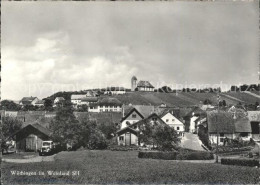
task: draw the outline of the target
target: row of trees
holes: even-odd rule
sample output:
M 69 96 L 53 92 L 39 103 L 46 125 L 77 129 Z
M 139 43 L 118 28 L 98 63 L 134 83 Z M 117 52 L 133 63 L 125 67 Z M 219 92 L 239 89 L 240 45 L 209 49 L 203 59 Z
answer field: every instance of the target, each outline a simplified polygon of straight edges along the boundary
M 221 92 L 221 88 L 205 88 L 201 89 L 193 88 L 184 88 L 179 90 L 173 89 L 168 86 L 164 86 L 160 88 L 155 90 L 155 92 L 168 93 L 184 92 L 193 92 L 202 93 L 206 93 Z
M 260 84 L 255 84 L 247 85 L 246 84 L 238 86 L 232 85 L 230 91 L 236 92 L 239 91 L 260 91 Z

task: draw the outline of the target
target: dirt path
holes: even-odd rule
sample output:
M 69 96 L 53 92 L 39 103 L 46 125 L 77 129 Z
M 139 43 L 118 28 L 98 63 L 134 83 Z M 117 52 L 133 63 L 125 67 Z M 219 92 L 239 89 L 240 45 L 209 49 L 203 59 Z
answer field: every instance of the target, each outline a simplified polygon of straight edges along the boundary
M 55 155 L 49 156 L 39 156 L 31 158 L 25 159 L 2 159 L 3 162 L 18 163 L 28 163 L 41 162 L 52 161 L 56 160 L 54 158 L 56 154 Z
M 192 134 L 192 133 L 185 132 L 185 134 L 181 141 L 181 145 L 182 147 L 194 150 L 205 151 L 205 149 L 201 146 L 201 142 L 196 134 Z

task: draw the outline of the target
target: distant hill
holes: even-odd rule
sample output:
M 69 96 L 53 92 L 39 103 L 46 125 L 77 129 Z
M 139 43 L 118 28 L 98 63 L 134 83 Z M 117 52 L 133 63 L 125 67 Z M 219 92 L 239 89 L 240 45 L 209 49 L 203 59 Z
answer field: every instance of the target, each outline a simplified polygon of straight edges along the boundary
M 170 93 L 148 92 L 128 92 L 128 93 L 120 95 L 113 95 L 111 96 L 115 97 L 123 103 L 125 104 L 142 105 L 159 105 L 163 103 L 170 107 L 186 107 L 198 105 L 204 101 L 205 99 L 209 99 L 212 103 L 217 105 L 217 93 L 208 93 L 188 92 Z M 220 98 L 221 100 L 225 100 L 227 104 L 235 105 L 239 103 L 246 104 L 255 104 L 255 102 L 260 101 L 259 97 L 255 96 L 254 95 L 250 93 L 238 92 L 226 92 L 224 93 L 220 93 Z M 100 96 L 103 97 L 104 95 Z

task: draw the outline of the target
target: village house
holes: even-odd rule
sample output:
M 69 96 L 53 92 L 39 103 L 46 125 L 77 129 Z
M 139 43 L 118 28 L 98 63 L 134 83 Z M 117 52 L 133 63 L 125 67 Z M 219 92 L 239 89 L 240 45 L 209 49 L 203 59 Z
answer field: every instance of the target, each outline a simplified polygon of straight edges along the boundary
M 43 100 L 38 100 L 33 104 L 38 107 L 43 107 L 44 106 L 44 102 L 46 101 Z
M 77 95 L 73 94 L 72 96 L 71 94 L 71 103 L 72 103 L 74 108 L 78 108 L 80 106 L 85 105 L 89 106 L 90 104 L 98 102 L 98 98 L 96 97 L 87 97 L 87 95 L 86 94 L 82 95 Z
M 37 152 L 38 148 L 39 150 L 42 144 L 42 141 L 50 140 L 51 131 L 37 123 L 33 123 L 35 124 L 29 124 L 17 132 L 13 134 L 10 138 L 12 138 L 15 142 L 15 147 L 17 152 L 21 152 L 33 151 Z
M 19 104 L 24 107 L 24 106 L 29 105 L 35 105 L 35 104 L 39 99 L 36 97 L 31 97 L 33 96 L 29 97 L 24 97 L 20 100 Z
M 65 101 L 64 97 L 57 97 L 54 99 L 53 106 L 54 107 L 56 107 L 60 105 L 63 105 Z
M 107 95 L 114 95 L 125 94 L 126 92 L 125 88 L 123 87 L 108 87 L 107 89 L 106 87 L 104 94 Z
M 129 106 L 123 106 L 122 114 L 123 112 L 123 117 L 121 121 L 121 129 L 127 126 L 143 119 L 147 117 L 153 113 L 155 113 L 158 115 L 162 114 L 162 113 L 165 109 L 166 108 L 162 108 L 149 105 L 133 105 Z
M 115 98 L 107 97 L 108 98 L 104 98 L 96 102 L 90 102 L 88 106 L 88 112 L 121 112 L 122 110 L 122 104 L 119 100 Z
M 229 139 L 234 139 L 239 137 L 243 140 L 250 140 L 250 138 L 252 138 L 251 132 L 252 132 L 251 126 L 248 117 L 239 117 L 235 119 L 234 118 L 232 114 L 228 112 L 222 111 L 216 112 L 218 111 L 209 111 L 211 112 L 207 112 L 207 122 L 209 138 L 212 143 L 217 143 L 217 133 L 219 133 L 219 141 L 220 145 L 222 145 L 226 136 Z
M 176 130 L 178 134 L 179 133 L 184 132 L 185 128 L 184 130 L 184 124 L 178 119 L 170 112 L 167 112 L 165 113 L 160 116 L 163 121 L 168 125 Z
M 118 131 L 117 132 L 117 139 L 118 145 L 128 146 L 131 145 L 141 145 L 141 144 L 138 138 L 139 138 L 139 134 L 143 134 L 141 133 L 139 128 L 143 125 L 148 123 L 149 124 L 165 124 L 165 122 L 155 113 L 152 114 L 145 118 L 132 124 L 125 127 L 124 127 Z M 131 113 L 130 115 L 132 115 Z

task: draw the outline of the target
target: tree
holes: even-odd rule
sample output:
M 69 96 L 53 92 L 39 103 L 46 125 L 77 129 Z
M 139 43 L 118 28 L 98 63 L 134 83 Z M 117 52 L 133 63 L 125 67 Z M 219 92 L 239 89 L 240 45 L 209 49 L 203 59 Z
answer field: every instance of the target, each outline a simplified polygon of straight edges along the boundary
M 3 151 L 8 149 L 8 145 L 6 145 L 6 141 L 8 141 L 9 137 L 13 134 L 18 131 L 22 128 L 22 122 L 19 120 L 15 118 L 11 117 L 4 117 L 2 118 L 1 129 L 1 144 L 2 154 L 3 152 Z
M 17 104 L 12 101 L 7 100 L 3 100 L 2 102 L 1 100 L 1 106 L 0 106 L 2 110 L 19 111 L 21 109 L 20 105 Z
M 179 141 L 177 133 L 173 128 L 165 124 L 161 124 L 157 122 L 153 122 L 145 121 L 143 125 L 140 126 L 140 130 L 139 139 L 140 142 L 145 144 L 146 145 L 155 145 L 157 146 L 159 150 L 170 150 L 168 151 L 175 149 L 177 144 Z
M 2 122 L 1 127 L 2 125 L 1 139 L 4 140 L 8 139 L 9 135 L 10 136 L 21 129 L 22 127 L 22 121 L 18 120 L 17 118 L 11 117 L 2 117 Z
M 159 150 L 168 151 L 170 151 L 176 149 L 177 144 L 179 141 L 177 133 L 173 128 L 167 125 L 156 125 L 154 129 L 154 141 L 155 141 L 157 145 Z
M 53 110 L 53 103 L 51 99 L 47 98 L 44 99 L 44 104 L 45 110 L 49 111 Z
M 59 108 L 54 119 L 52 120 L 50 124 L 50 128 L 52 132 L 52 137 L 54 141 L 57 141 L 63 144 L 69 143 L 74 146 L 78 146 L 79 142 L 80 144 L 80 139 L 81 127 L 73 112 L 72 106 L 65 106 L 67 107 L 63 107 Z

